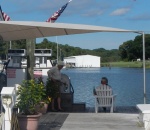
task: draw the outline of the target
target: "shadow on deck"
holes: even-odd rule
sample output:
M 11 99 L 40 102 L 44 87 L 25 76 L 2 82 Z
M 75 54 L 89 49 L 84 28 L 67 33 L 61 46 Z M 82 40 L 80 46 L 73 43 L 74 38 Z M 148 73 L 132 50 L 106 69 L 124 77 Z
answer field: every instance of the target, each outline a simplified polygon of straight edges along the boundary
M 42 116 L 40 119 L 39 123 L 38 130 L 60 130 L 60 129 L 62 126 L 64 122 L 68 116 L 70 114 L 64 113 L 53 113 L 49 112 L 43 115 Z

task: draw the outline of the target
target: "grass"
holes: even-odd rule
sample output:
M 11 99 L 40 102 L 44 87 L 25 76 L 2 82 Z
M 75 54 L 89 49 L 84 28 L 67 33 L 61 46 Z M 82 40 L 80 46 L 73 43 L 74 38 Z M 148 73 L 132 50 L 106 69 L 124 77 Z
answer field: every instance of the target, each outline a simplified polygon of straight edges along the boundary
M 125 67 L 138 68 L 142 68 L 143 66 L 143 62 L 141 61 L 125 62 L 121 61 L 119 62 L 113 62 L 101 63 L 101 67 Z M 146 68 L 150 68 L 150 61 L 147 61 L 145 62 Z

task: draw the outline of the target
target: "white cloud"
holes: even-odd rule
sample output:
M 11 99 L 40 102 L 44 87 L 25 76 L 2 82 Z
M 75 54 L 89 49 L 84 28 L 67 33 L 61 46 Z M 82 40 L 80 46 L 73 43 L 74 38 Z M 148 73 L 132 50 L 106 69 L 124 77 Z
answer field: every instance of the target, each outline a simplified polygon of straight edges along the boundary
M 115 16 L 127 14 L 126 13 L 131 9 L 127 8 L 122 8 L 118 9 L 112 12 L 110 15 L 115 15 Z

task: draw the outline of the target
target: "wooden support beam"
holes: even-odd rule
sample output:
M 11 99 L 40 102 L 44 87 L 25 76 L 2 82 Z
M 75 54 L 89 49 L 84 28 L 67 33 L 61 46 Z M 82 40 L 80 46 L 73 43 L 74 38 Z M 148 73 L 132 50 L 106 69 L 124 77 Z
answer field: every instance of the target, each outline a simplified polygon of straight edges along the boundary
M 34 78 L 34 72 L 35 60 L 34 56 L 35 44 L 35 39 L 27 39 L 26 41 L 27 55 L 27 79 L 29 80 Z

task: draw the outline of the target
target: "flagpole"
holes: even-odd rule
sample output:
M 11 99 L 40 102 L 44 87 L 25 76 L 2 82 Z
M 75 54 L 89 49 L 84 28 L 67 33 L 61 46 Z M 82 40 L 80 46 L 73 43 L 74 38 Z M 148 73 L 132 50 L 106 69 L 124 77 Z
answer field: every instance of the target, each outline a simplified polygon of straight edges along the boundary
M 57 11 L 47 20 L 45 21 L 48 22 L 54 23 L 61 14 L 65 9 L 67 7 L 68 3 L 69 3 L 73 0 L 70 0 Z M 59 58 L 58 54 L 59 56 L 58 49 L 58 45 L 57 36 L 56 36 L 57 50 L 57 64 L 58 62 L 58 56 Z

